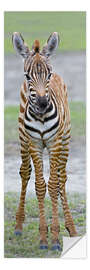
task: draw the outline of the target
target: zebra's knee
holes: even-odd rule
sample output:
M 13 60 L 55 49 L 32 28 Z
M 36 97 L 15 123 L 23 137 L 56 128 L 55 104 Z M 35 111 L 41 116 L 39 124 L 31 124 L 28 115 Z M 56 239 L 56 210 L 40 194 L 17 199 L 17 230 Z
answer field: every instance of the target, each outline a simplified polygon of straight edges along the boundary
M 25 166 L 22 164 L 20 168 L 20 169 L 19 173 L 21 177 L 27 180 L 31 179 L 30 178 L 31 173 L 32 169 L 31 164 L 28 165 L 30 166 Z
M 48 183 L 48 191 L 51 198 L 52 199 L 57 199 L 59 194 L 59 181 L 57 180 L 58 181 L 49 180 Z
M 35 187 L 37 198 L 40 200 L 44 199 L 46 191 L 46 185 L 45 180 L 43 180 L 39 182 L 37 180 L 35 183 Z
M 64 186 L 67 180 L 67 173 L 65 167 L 64 169 L 60 171 L 59 181 L 60 185 L 60 186 Z

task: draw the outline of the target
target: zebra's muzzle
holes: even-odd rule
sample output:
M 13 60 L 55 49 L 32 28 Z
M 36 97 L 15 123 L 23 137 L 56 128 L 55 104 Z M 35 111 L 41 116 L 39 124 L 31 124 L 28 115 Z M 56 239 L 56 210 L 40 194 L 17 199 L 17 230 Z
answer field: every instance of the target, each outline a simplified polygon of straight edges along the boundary
M 48 105 L 48 101 L 46 96 L 45 95 L 43 96 L 39 96 L 39 94 L 36 98 L 36 107 L 37 113 L 42 114 L 44 114 L 46 110 Z

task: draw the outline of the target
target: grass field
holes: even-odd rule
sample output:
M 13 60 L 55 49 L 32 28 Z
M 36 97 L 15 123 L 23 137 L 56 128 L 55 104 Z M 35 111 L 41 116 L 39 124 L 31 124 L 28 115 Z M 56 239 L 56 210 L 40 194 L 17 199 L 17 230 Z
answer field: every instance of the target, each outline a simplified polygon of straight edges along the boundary
M 80 136 L 84 136 L 85 134 L 85 118 L 86 120 L 85 104 L 82 102 L 72 102 L 70 103 L 71 121 L 71 125 L 72 129 L 71 130 L 71 134 L 73 138 L 74 139 Z M 15 142 L 18 141 L 18 119 L 19 107 L 17 106 L 7 106 L 9 107 L 5 107 L 5 142 L 11 142 L 11 137 L 13 142 Z
M 24 37 L 26 42 L 32 47 L 32 46 L 34 39 L 40 38 L 41 46 L 45 43 L 49 36 L 52 32 L 57 31 L 60 35 L 61 43 L 60 41 L 59 49 L 64 50 L 84 50 L 86 47 L 86 13 L 84 12 L 5 12 L 4 16 L 5 34 L 5 53 L 14 53 L 14 52 L 11 39 L 12 34 L 14 31 L 19 32 L 21 32 Z
M 22 236 L 17 236 L 17 237 L 14 235 L 15 221 L 16 210 L 18 205 L 19 197 L 20 196 L 16 193 L 6 193 L 5 196 L 5 234 L 4 233 L 5 245 L 4 256 L 7 258 L 22 258 L 20 257 L 27 258 L 43 258 L 54 257 L 52 258 L 60 257 L 60 252 L 56 251 L 51 251 L 51 236 L 50 232 L 51 216 L 52 213 L 51 202 L 48 198 L 46 199 L 45 200 L 45 213 L 47 221 L 49 231 L 48 236 L 48 251 L 41 251 L 39 248 L 39 229 L 38 231 L 39 223 L 39 216 L 38 203 L 36 198 L 28 198 L 26 201 L 26 208 L 25 206 L 26 212 L 26 216 L 25 223 L 23 228 L 23 232 Z M 80 236 L 84 234 L 86 230 L 86 224 L 85 196 L 81 195 L 80 197 L 78 193 L 75 193 L 73 196 L 69 194 L 67 194 L 69 205 L 69 206 L 71 210 L 78 234 L 78 236 Z M 65 230 L 63 213 L 60 201 L 59 199 L 59 208 L 60 230 L 60 234 L 59 239 L 61 243 L 62 247 L 63 245 L 63 236 L 69 236 L 67 231 Z

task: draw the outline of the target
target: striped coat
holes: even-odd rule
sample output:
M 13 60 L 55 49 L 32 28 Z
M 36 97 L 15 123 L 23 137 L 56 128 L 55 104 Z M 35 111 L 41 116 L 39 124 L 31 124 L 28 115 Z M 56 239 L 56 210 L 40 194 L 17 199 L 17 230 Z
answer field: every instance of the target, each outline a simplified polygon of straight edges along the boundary
M 67 88 L 62 78 L 53 72 L 48 58 L 57 47 L 59 42 L 59 35 L 55 32 L 50 36 L 46 44 L 40 52 L 40 45 L 38 40 L 35 41 L 31 51 L 29 50 L 22 37 L 19 33 L 15 32 L 13 35 L 13 45 L 18 52 L 24 59 L 24 72 L 25 78 L 21 88 L 20 95 L 19 129 L 19 135 L 21 146 L 21 154 L 22 162 L 20 170 L 20 174 L 22 179 L 22 187 L 19 206 L 16 216 L 16 225 L 15 234 L 21 234 L 22 230 L 22 225 L 25 216 L 24 211 L 25 197 L 27 185 L 30 178 L 31 170 L 31 157 L 35 168 L 35 184 L 36 194 L 38 199 L 39 209 L 40 224 L 39 228 L 40 232 L 40 249 L 48 248 L 47 235 L 48 229 L 45 218 L 44 209 L 44 201 L 46 190 L 46 184 L 43 175 L 43 149 L 46 147 L 48 151 L 50 164 L 50 175 L 48 183 L 48 191 L 50 195 L 52 203 L 52 223 L 51 227 L 52 237 L 52 249 L 57 249 L 62 250 L 59 241 L 59 230 L 60 232 L 58 217 L 58 196 L 60 193 L 65 219 L 65 226 L 71 236 L 75 236 L 77 234 L 70 211 L 68 206 L 65 189 L 65 183 L 67 179 L 66 166 L 69 150 L 70 131 L 71 127 L 70 120 L 70 116 L 67 93 Z

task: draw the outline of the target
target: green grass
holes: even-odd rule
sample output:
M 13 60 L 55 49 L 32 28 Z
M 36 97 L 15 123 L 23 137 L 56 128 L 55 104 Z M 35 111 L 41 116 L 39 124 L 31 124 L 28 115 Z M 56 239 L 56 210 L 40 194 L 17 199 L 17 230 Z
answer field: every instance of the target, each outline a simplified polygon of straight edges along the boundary
M 71 102 L 70 105 L 71 121 L 71 132 L 72 138 L 78 137 L 81 136 L 85 136 L 86 124 L 86 111 L 85 104 L 82 102 Z
M 14 50 L 12 44 L 11 37 L 13 32 L 21 32 L 31 49 L 34 40 L 38 38 L 43 46 L 49 36 L 52 32 L 57 31 L 60 35 L 61 42 L 59 46 L 59 49 L 64 50 L 82 50 L 86 48 L 86 12 L 5 12 L 4 16 L 5 34 L 5 53 L 14 53 Z
M 21 237 L 19 235 L 17 238 L 14 234 L 15 222 L 15 217 L 18 204 L 19 200 L 19 194 L 15 193 L 10 193 L 10 192 L 5 194 L 5 206 L 4 210 L 5 216 L 5 223 L 4 221 L 5 229 L 4 237 L 5 243 L 4 247 L 5 257 L 8 258 L 22 258 L 20 257 L 26 258 L 30 258 L 36 257 L 34 258 L 54 257 L 52 258 L 60 257 L 60 252 L 55 252 L 51 251 L 51 239 L 50 226 L 51 222 L 52 212 L 51 202 L 49 198 L 45 198 L 45 214 L 47 221 L 49 234 L 48 232 L 48 247 L 49 247 L 48 251 L 41 251 L 39 248 L 39 216 L 38 203 L 36 198 L 32 198 L 28 197 L 26 200 L 26 204 L 25 209 L 26 214 L 25 223 L 23 227 L 23 233 Z M 86 228 L 86 216 L 85 197 L 83 194 L 79 195 L 78 193 L 72 194 L 74 195 L 67 194 L 69 206 L 71 210 L 74 221 L 78 234 L 78 236 L 82 236 L 85 232 Z M 59 239 L 61 243 L 62 247 L 63 245 L 63 236 L 69 236 L 68 233 L 65 228 L 64 223 L 64 218 L 60 200 L 59 201 L 59 208 L 58 206 L 59 211 L 60 227 L 60 232 Z
M 72 139 L 74 139 L 80 136 L 85 136 L 85 125 L 86 119 L 85 104 L 82 102 L 72 102 L 70 103 L 71 121 L 71 128 L 72 126 L 71 133 Z M 11 142 L 17 142 L 18 140 L 18 119 L 19 107 L 17 106 L 7 106 L 9 107 L 5 107 L 5 141 L 6 143 Z

